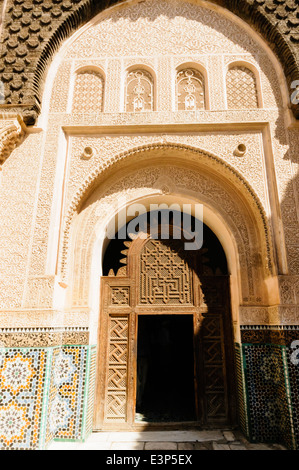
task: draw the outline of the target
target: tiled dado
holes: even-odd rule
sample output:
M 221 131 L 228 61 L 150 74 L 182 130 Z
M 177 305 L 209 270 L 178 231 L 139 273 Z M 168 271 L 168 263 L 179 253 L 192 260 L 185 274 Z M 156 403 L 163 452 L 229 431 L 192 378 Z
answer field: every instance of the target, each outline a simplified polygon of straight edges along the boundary
M 93 405 L 95 369 L 95 355 L 96 347 L 66 346 L 61 349 L 56 348 L 53 352 L 53 357 L 50 383 L 49 384 L 49 405 L 48 410 L 49 418 L 47 424 L 46 437 L 47 443 L 53 439 L 84 440 L 91 430 L 90 420 L 90 414 L 92 411 L 91 402 Z
M 294 364 L 292 357 L 294 351 L 292 347 L 293 341 L 299 340 L 299 325 L 287 326 L 241 326 L 242 345 L 236 345 L 236 353 L 238 368 L 239 409 L 240 421 L 243 430 L 252 442 L 271 442 L 282 443 L 290 449 L 299 449 L 299 365 Z
M 0 448 L 15 450 L 45 449 L 53 439 L 84 440 L 91 431 L 91 418 L 94 389 L 95 347 L 84 345 L 41 348 L 0 348 Z

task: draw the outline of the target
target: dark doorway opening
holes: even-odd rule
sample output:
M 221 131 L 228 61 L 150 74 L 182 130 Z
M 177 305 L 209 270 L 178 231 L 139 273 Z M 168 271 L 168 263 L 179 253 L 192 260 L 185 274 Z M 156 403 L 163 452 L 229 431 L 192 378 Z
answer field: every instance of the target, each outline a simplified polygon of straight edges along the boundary
M 159 315 L 139 315 L 138 322 L 137 374 L 136 421 L 151 422 L 181 422 L 196 421 L 194 382 L 193 321 L 193 315 Z

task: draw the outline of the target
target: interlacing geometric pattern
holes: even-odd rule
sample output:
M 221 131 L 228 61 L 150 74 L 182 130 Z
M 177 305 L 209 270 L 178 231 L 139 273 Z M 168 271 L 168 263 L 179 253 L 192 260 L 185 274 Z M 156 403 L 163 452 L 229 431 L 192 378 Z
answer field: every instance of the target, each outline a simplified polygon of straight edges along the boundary
M 103 111 L 103 103 L 104 85 L 104 81 L 100 73 L 96 72 L 92 70 L 86 70 L 77 73 L 75 78 L 75 82 L 73 98 L 73 106 L 72 111 L 75 113 L 87 114 L 90 113 L 97 113 Z
M 188 110 L 205 109 L 204 83 L 204 79 L 202 74 L 198 71 L 194 69 L 187 69 L 180 71 L 177 75 L 177 110 Z
M 21 350 L 16 348 L 8 350 L 0 350 L 0 449 L 26 449 L 37 448 L 40 444 L 40 431 L 42 424 L 42 412 L 44 396 L 45 378 L 45 373 L 47 365 L 47 352 L 42 350 L 25 349 Z
M 258 107 L 258 101 L 256 81 L 255 75 L 252 71 L 245 67 L 240 66 L 236 66 L 229 69 L 227 73 L 226 79 L 227 95 L 227 105 L 228 109 L 250 109 Z
M 153 111 L 154 87 L 153 79 L 150 73 L 144 70 L 134 70 L 127 74 L 126 88 L 125 99 L 125 107 L 127 112 L 134 112 Z
M 167 245 L 155 240 L 149 240 L 145 245 L 140 256 L 140 304 L 175 305 L 192 304 L 192 273 L 186 262 L 182 258 L 177 251 Z
M 126 418 L 127 381 L 128 340 L 128 316 L 121 316 L 117 317 L 111 316 L 109 319 L 109 355 L 108 366 L 107 389 L 106 407 L 105 418 L 108 421 L 120 421 L 125 422 Z
M 206 403 L 207 415 L 208 419 L 210 418 L 225 419 L 225 402 L 226 404 L 225 393 L 224 360 L 222 349 L 222 342 L 221 340 L 223 336 L 222 329 L 222 321 L 221 316 L 215 313 L 211 315 L 207 314 L 204 315 L 203 326 L 203 352 L 204 374 L 204 380 L 205 388 L 204 399 Z
M 5 360 L 0 374 L 1 382 L 1 388 L 5 389 L 9 389 L 14 396 L 22 389 L 28 389 L 30 385 L 30 379 L 35 375 L 35 371 L 32 367 L 32 361 L 23 357 L 19 352 L 13 359 Z
M 111 304 L 114 305 L 129 305 L 129 287 L 113 287 L 111 290 Z

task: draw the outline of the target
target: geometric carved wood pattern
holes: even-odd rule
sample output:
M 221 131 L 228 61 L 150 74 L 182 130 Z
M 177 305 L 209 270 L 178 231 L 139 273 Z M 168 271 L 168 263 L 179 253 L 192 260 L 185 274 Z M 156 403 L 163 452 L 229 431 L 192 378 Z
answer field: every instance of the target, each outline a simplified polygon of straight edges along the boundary
M 158 240 L 149 240 L 145 245 L 140 256 L 140 304 L 163 305 L 192 305 L 192 273 L 187 264 L 175 250 Z
M 245 67 L 236 66 L 228 70 L 226 78 L 227 94 L 227 105 L 228 109 L 250 109 L 258 107 L 258 101 L 256 81 L 255 75 L 252 71 Z
M 73 96 L 72 111 L 75 113 L 79 113 L 84 114 L 101 112 L 103 108 L 104 81 L 102 77 L 99 73 L 92 70 L 86 70 L 77 73 L 75 79 L 74 92 Z
M 111 304 L 114 305 L 129 305 L 129 287 L 113 287 L 111 290 Z
M 232 333 L 229 304 L 229 277 L 225 275 L 203 275 L 203 261 L 208 256 L 206 252 L 204 258 L 200 252 L 189 253 L 187 257 L 181 242 L 155 239 L 150 238 L 143 240 L 137 237 L 128 246 L 125 270 L 114 276 L 109 275 L 102 278 L 101 324 L 103 325 L 98 342 L 104 346 L 98 358 L 102 369 L 97 424 L 97 429 L 115 429 L 112 423 L 123 423 L 122 429 L 137 427 L 142 424 L 135 423 L 137 376 L 137 321 L 139 315 L 168 314 L 193 315 L 194 335 L 195 387 L 195 405 L 197 412 L 197 422 L 202 425 L 227 424 L 234 423 L 234 389 L 229 369 L 233 370 Z M 168 387 L 175 386 L 175 376 Z
M 223 344 L 224 338 L 222 326 L 222 316 L 218 314 L 204 314 L 204 317 L 201 334 L 202 334 L 204 382 L 204 396 L 207 419 L 209 422 L 209 418 L 218 419 L 224 419 L 226 415 L 226 401 L 225 386 L 224 363 Z
M 108 363 L 107 386 L 106 405 L 105 420 L 126 421 L 127 382 L 127 370 L 128 348 L 128 317 L 121 316 L 117 317 L 111 316 L 109 319 L 109 342 Z
M 205 108 L 204 85 L 204 79 L 201 73 L 194 69 L 185 69 L 177 73 L 177 110 L 190 110 L 203 109 Z

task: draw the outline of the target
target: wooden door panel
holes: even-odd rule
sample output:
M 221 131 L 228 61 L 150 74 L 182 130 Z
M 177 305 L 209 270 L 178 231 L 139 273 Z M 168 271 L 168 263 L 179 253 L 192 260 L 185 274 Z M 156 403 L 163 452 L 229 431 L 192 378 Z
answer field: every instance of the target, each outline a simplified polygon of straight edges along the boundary
M 106 383 L 105 412 L 104 421 L 114 421 L 126 422 L 127 416 L 127 368 L 129 351 L 128 350 L 129 328 L 129 320 L 128 316 L 114 316 L 110 315 L 109 321 L 108 357 Z
M 194 341 L 194 387 L 196 399 L 195 405 L 198 424 L 229 423 L 229 408 L 228 389 L 233 390 L 226 384 L 230 378 L 228 371 L 228 362 L 232 357 L 232 337 L 229 298 L 229 276 L 198 276 L 195 270 L 184 259 L 180 259 L 173 249 L 158 246 L 159 241 L 155 240 L 145 249 L 141 241 L 133 241 L 128 256 L 127 270 L 116 276 L 107 276 L 102 278 L 98 360 L 99 368 L 97 395 L 97 429 L 113 427 L 113 423 L 132 429 L 134 422 L 136 399 L 137 329 L 138 315 L 170 315 L 180 314 L 193 315 Z M 175 378 L 170 386 L 175 386 Z

